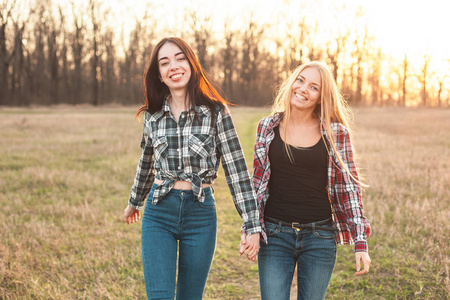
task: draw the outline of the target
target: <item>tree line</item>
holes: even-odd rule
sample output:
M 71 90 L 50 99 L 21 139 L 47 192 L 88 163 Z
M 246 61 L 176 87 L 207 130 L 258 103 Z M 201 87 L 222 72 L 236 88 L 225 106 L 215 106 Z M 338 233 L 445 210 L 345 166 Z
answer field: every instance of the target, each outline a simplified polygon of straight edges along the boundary
M 447 75 L 441 76 L 429 67 L 432 57 L 424 55 L 421 67 L 413 66 L 407 54 L 401 61 L 394 60 L 377 46 L 367 27 L 363 25 L 364 13 L 356 10 L 354 22 L 338 26 L 332 31 L 326 32 L 316 23 L 305 18 L 292 18 L 287 15 L 278 17 L 274 23 L 262 23 L 250 16 L 239 29 L 232 29 L 226 21 L 221 31 L 213 30 L 213 15 L 198 14 L 194 9 L 185 11 L 182 31 L 174 31 L 169 28 L 157 30 L 158 16 L 153 15 L 151 6 L 147 6 L 142 17 L 134 19 L 134 26 L 131 31 L 119 30 L 113 20 L 111 10 L 106 4 L 95 0 L 88 0 L 84 6 L 68 0 L 65 6 L 58 5 L 50 0 L 41 0 L 26 5 L 18 0 L 2 0 L 0 15 L 0 105 L 24 106 L 29 105 L 81 104 L 88 103 L 94 105 L 114 103 L 128 105 L 143 102 L 142 79 L 154 45 L 164 36 L 177 35 L 188 41 L 195 50 L 203 67 L 218 83 L 228 99 L 234 104 L 258 106 L 266 105 L 272 100 L 276 87 L 285 79 L 294 67 L 311 60 L 323 61 L 329 66 L 336 81 L 350 103 L 362 105 L 435 106 L 449 107 L 449 81 Z M 345 8 L 336 6 L 336 15 Z

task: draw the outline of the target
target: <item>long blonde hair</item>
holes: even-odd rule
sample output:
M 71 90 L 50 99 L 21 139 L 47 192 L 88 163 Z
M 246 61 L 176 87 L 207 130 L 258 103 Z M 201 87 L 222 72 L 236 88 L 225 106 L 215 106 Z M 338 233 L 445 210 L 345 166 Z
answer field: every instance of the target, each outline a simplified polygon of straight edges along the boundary
M 314 112 L 320 116 L 321 122 L 321 127 L 325 129 L 329 138 L 330 144 L 341 166 L 350 176 L 354 180 L 364 186 L 350 171 L 340 156 L 337 150 L 336 145 L 331 128 L 331 123 L 336 122 L 345 126 L 350 133 L 350 122 L 353 118 L 352 112 L 339 89 L 328 67 L 324 64 L 316 61 L 312 61 L 304 64 L 296 68 L 293 72 L 281 85 L 275 98 L 272 110 L 272 115 L 276 113 L 283 113 L 284 124 L 288 124 L 291 116 L 291 107 L 290 103 L 293 91 L 292 88 L 300 73 L 307 68 L 314 68 L 318 70 L 321 76 L 321 83 L 320 100 L 315 109 Z M 285 148 L 291 160 L 292 156 L 285 140 Z M 328 153 L 330 152 L 325 141 Z M 284 127 L 286 131 L 287 126 Z

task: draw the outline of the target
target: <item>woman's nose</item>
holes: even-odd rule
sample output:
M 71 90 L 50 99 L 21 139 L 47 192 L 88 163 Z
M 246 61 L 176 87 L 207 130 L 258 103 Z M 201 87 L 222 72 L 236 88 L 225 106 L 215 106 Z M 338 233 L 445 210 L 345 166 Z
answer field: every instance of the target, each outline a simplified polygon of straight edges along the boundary
M 175 70 L 178 69 L 178 65 L 176 61 L 172 62 L 171 61 L 170 68 L 171 70 Z

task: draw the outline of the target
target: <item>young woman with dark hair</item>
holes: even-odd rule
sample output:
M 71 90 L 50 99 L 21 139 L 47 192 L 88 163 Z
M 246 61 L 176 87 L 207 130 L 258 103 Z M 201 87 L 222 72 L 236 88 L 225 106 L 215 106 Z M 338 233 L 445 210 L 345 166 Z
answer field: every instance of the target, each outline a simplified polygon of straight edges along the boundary
M 147 102 L 135 114 L 145 113 L 143 135 L 141 142 L 142 153 L 128 203 L 123 215 L 127 224 L 137 222 L 140 218 L 140 212 L 147 198 L 143 217 L 141 239 L 144 275 L 147 295 L 148 299 L 174 299 L 176 286 L 176 299 L 201 300 L 215 249 L 217 220 L 212 185 L 216 178 L 220 160 L 237 210 L 243 219 L 247 229 L 246 245 L 241 246 L 240 252 L 258 252 L 261 228 L 255 194 L 238 137 L 225 101 L 216 90 L 201 67 L 193 51 L 182 39 L 171 37 L 162 39 L 153 50 L 149 67 L 144 82 Z

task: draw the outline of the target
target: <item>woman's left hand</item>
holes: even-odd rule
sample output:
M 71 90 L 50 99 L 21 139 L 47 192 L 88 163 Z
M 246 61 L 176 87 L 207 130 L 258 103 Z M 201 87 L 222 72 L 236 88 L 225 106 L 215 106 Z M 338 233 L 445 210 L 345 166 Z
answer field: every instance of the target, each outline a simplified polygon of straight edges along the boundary
M 355 274 L 356 276 L 368 273 L 369 271 L 371 260 L 369 256 L 368 252 L 355 252 L 356 264 L 356 268 L 357 272 L 355 272 Z M 363 270 L 361 270 L 361 260 L 363 264 Z
M 131 224 L 138 221 L 140 218 L 140 211 L 129 206 L 128 205 L 124 211 L 124 215 L 125 221 L 127 224 Z
M 242 256 L 243 254 L 247 256 L 248 260 L 252 261 L 256 261 L 256 256 L 259 251 L 260 245 L 259 243 L 260 239 L 260 232 L 255 234 L 248 235 L 244 234 L 241 235 L 241 239 L 239 255 Z

